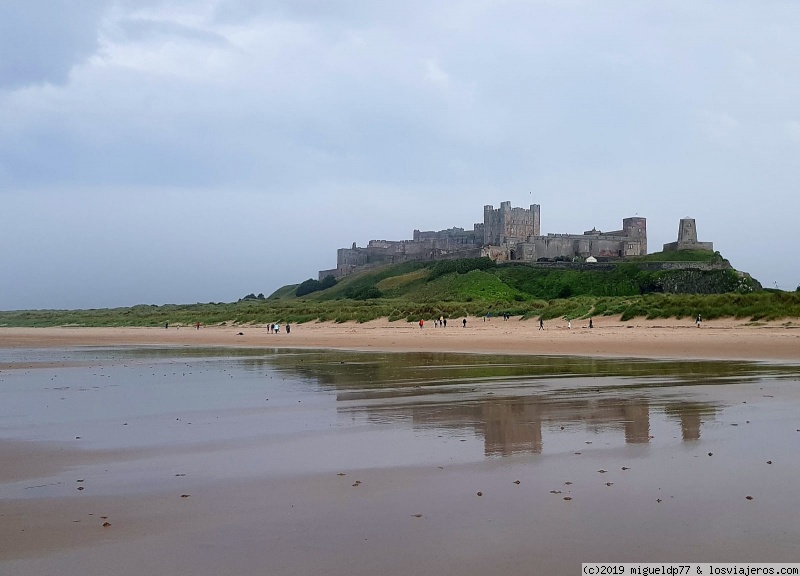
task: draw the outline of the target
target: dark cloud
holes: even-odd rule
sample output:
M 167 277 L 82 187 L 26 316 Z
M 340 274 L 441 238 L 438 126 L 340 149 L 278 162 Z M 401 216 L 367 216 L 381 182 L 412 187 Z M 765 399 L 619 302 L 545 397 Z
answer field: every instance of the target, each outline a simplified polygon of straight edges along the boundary
M 64 84 L 74 66 L 83 62 L 98 50 L 98 29 L 107 2 L 102 0 L 8 0 L 0 3 L 0 89 L 11 89 L 43 83 Z

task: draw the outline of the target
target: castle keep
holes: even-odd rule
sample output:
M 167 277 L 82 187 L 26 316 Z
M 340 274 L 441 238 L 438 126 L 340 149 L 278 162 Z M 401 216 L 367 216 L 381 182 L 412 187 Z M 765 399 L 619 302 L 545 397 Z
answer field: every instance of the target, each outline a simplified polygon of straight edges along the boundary
M 663 245 L 663 251 L 694 250 L 700 250 L 713 251 L 713 243 L 709 242 L 699 242 L 697 239 L 697 232 L 695 220 L 694 218 L 687 217 L 680 220 L 677 242 L 669 243 Z
M 610 232 L 602 232 L 594 228 L 581 234 L 540 234 L 540 206 L 536 203 L 527 208 L 512 208 L 510 202 L 503 202 L 497 210 L 491 205 L 484 206 L 483 223 L 474 223 L 472 231 L 457 227 L 439 231 L 413 231 L 413 239 L 396 241 L 384 240 L 370 240 L 366 247 L 358 247 L 354 242 L 351 248 L 337 249 L 337 268 L 319 271 L 319 280 L 329 275 L 339 278 L 366 269 L 382 265 L 402 262 L 481 257 L 486 256 L 497 262 L 518 261 L 531 263 L 535 262 L 594 258 L 603 260 L 620 259 L 647 254 L 646 218 L 632 217 L 623 219 L 622 229 Z M 708 243 L 696 243 L 696 230 L 693 241 L 698 245 Z

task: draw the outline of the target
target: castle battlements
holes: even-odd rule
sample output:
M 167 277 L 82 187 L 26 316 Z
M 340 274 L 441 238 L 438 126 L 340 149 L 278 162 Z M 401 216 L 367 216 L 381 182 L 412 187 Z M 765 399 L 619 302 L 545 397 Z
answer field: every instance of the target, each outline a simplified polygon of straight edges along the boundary
M 498 262 L 517 261 L 528 263 L 590 257 L 603 260 L 618 260 L 647 254 L 646 218 L 636 216 L 622 219 L 622 229 L 604 233 L 594 228 L 581 234 L 541 234 L 540 226 L 541 210 L 539 204 L 531 204 L 529 208 L 512 207 L 510 202 L 504 201 L 497 210 L 491 205 L 485 205 L 483 222 L 474 224 L 472 230 L 456 227 L 438 231 L 422 231 L 415 229 L 410 240 L 370 240 L 366 247 L 358 247 L 354 242 L 351 248 L 338 248 L 336 269 L 319 271 L 319 279 L 329 275 L 339 278 L 363 270 L 386 264 L 414 261 L 429 261 L 487 256 Z M 697 242 L 695 219 L 681 219 L 678 242 L 665 245 L 664 249 L 696 249 L 713 250 L 713 244 Z

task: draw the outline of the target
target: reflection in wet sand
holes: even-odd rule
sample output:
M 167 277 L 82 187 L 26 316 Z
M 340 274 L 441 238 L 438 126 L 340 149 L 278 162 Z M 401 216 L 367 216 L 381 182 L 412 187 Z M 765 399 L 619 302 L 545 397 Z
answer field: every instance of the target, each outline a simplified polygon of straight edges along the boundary
M 327 352 L 294 368 L 301 374 L 337 391 L 340 412 L 363 414 L 371 422 L 411 420 L 415 427 L 470 431 L 483 437 L 485 456 L 506 456 L 521 452 L 542 453 L 544 446 L 542 426 L 555 430 L 582 426 L 591 431 L 619 431 L 627 444 L 648 444 L 651 439 L 651 414 L 654 410 L 679 422 L 682 440 L 691 441 L 699 439 L 703 422 L 713 420 L 718 408 L 714 402 L 688 402 L 682 397 L 674 397 L 676 388 L 689 395 L 693 386 L 722 384 L 731 385 L 755 382 L 765 368 L 751 363 L 711 362 L 655 362 L 553 357 L 524 358 L 466 357 L 436 354 L 412 356 L 413 360 L 402 362 L 402 355 L 349 355 L 348 360 L 337 360 Z M 792 368 L 772 367 L 765 370 L 781 377 L 793 374 Z M 280 355 L 272 360 L 284 370 L 293 370 Z
M 175 573 L 386 574 L 578 573 L 581 561 L 787 561 L 795 558 L 800 522 L 792 504 L 800 465 L 800 367 L 743 362 L 682 362 L 428 354 L 400 354 L 240 349 L 109 349 L 17 351 L 1 357 L 0 408 L 0 465 L 12 464 L 15 471 L 0 482 L 0 573 L 118 574 Z M 34 454 L 48 465 L 15 465 Z
M 454 401 L 440 404 L 410 405 L 391 408 L 351 406 L 340 409 L 345 413 L 362 412 L 372 421 L 410 419 L 417 428 L 452 429 L 468 430 L 483 437 L 485 455 L 490 456 L 506 456 L 522 452 L 541 453 L 543 449 L 543 426 L 556 432 L 568 428 L 571 432 L 577 424 L 592 432 L 619 432 L 627 444 L 648 444 L 651 439 L 650 421 L 652 409 L 664 412 L 673 420 L 678 420 L 683 441 L 699 440 L 703 422 L 713 419 L 717 409 L 713 404 L 689 404 L 680 402 L 652 407 L 648 399 L 617 400 L 613 399 L 566 401 L 549 401 L 535 396 L 516 400 L 502 399 L 460 403 Z

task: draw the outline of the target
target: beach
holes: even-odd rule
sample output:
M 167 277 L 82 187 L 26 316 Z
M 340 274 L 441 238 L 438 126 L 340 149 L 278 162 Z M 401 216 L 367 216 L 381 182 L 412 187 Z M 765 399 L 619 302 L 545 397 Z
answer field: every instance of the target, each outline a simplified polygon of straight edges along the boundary
M 403 322 L 307 323 L 271 335 L 264 326 L 137 328 L 0 328 L 0 574 L 375 574 L 570 574 L 578 573 L 582 562 L 795 562 L 800 521 L 791 505 L 800 468 L 800 332 L 794 323 L 707 322 L 600 319 L 573 322 L 549 321 L 541 332 L 535 321 L 469 319 L 466 327 L 454 320 L 445 328 Z
M 203 326 L 198 330 L 193 326 L 162 328 L 0 328 L 0 348 L 49 347 L 103 345 L 232 346 L 245 347 L 254 346 L 339 349 L 346 350 L 422 351 L 524 354 L 533 354 L 654 358 L 730 358 L 760 360 L 800 360 L 800 321 L 780 321 L 753 323 L 730 319 L 704 321 L 699 329 L 692 319 L 630 320 L 603 317 L 593 319 L 594 328 L 588 329 L 588 320 L 575 320 L 570 330 L 564 320 L 546 321 L 544 330 L 539 330 L 536 320 L 469 318 L 465 328 L 459 319 L 451 319 L 446 328 L 435 328 L 432 321 L 426 321 L 422 329 L 415 323 L 380 320 L 363 323 L 308 323 L 292 326 L 289 335 L 283 325 L 279 334 L 269 334 L 265 325 Z

